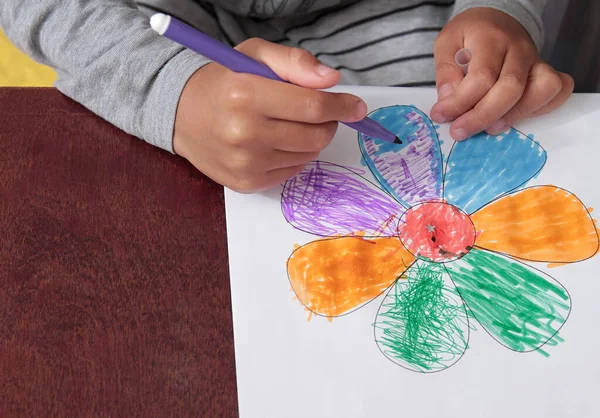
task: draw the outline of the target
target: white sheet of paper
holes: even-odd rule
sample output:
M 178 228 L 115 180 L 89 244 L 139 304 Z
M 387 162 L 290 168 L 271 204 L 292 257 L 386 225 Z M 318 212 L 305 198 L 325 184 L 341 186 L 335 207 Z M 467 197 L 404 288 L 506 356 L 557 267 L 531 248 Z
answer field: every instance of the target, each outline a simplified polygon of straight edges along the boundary
M 226 204 L 234 330 L 240 416 L 246 418 L 460 417 L 464 418 L 499 417 L 600 417 L 600 364 L 597 360 L 600 336 L 597 330 L 600 317 L 600 255 L 582 262 L 551 268 L 544 263 L 527 263 L 549 274 L 568 290 L 572 303 L 570 316 L 559 334 L 565 341 L 545 349 L 549 358 L 537 352 L 517 353 L 498 343 L 472 318 L 469 346 L 460 360 L 446 370 L 434 373 L 417 373 L 396 365 L 383 355 L 374 340 L 373 324 L 383 295 L 350 314 L 331 320 L 316 316 L 307 321 L 308 313 L 295 297 L 286 273 L 286 263 L 296 244 L 303 245 L 319 238 L 298 230 L 286 222 L 281 210 L 281 188 L 263 194 L 245 195 L 226 191 Z M 533 136 L 547 152 L 547 162 L 538 177 L 527 185 L 556 185 L 573 193 L 589 208 L 600 208 L 600 137 L 600 95 L 574 95 L 562 108 L 549 115 L 521 123 L 515 128 Z M 340 88 L 336 91 L 347 91 L 363 97 L 371 110 L 392 105 L 413 105 L 428 114 L 436 97 L 432 89 Z M 335 139 L 318 159 L 362 170 L 356 132 L 341 124 Z M 446 124 L 438 128 L 443 152 L 446 157 L 452 144 Z

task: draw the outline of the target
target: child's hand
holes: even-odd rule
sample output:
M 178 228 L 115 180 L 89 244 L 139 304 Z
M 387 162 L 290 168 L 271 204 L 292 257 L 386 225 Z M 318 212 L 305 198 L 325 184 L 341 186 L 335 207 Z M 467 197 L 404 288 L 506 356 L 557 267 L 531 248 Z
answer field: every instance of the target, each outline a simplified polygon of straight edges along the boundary
M 337 129 L 337 121 L 354 122 L 363 119 L 367 112 L 366 104 L 355 95 L 337 94 L 314 90 L 334 86 L 339 80 L 339 72 L 320 64 L 309 52 L 274 44 L 253 38 L 237 46 L 240 51 L 267 65 L 282 78 L 298 85 L 288 84 L 251 75 L 235 73 L 215 63 L 208 64 L 193 75 L 184 89 L 178 106 L 173 144 L 175 152 L 190 161 L 195 167 L 220 184 L 240 192 L 254 192 L 266 190 L 296 175 L 329 144 Z
M 540 59 L 535 46 L 525 29 L 511 16 L 491 8 L 472 8 L 458 15 L 444 28 L 435 44 L 436 80 L 438 91 L 438 101 L 431 110 L 431 118 L 438 123 L 454 121 L 449 129 L 454 140 L 462 140 L 485 130 L 490 134 L 498 134 L 522 119 L 541 115 L 550 112 L 564 103 L 573 91 L 574 84 L 571 76 L 556 71 Z M 466 77 L 454 61 L 456 52 L 465 46 L 474 54 Z

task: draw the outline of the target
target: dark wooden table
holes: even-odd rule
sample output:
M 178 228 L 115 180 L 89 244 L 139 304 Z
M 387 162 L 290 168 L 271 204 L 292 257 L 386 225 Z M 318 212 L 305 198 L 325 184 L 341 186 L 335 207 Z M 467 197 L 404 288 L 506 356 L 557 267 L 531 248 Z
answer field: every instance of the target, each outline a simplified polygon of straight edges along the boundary
M 123 133 L 52 89 L 4 89 L 0 89 L 0 417 L 166 417 L 237 417 L 237 403 L 223 191 L 186 162 Z

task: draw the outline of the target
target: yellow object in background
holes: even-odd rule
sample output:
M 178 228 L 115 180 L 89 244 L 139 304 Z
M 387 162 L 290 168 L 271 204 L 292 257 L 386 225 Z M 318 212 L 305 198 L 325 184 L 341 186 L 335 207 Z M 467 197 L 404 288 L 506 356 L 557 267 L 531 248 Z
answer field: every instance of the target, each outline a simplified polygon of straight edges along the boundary
M 15 47 L 6 37 L 4 33 L 0 29 L 0 86 L 18 86 L 41 87 L 51 87 L 57 77 L 55 72 L 50 68 L 36 62 Z

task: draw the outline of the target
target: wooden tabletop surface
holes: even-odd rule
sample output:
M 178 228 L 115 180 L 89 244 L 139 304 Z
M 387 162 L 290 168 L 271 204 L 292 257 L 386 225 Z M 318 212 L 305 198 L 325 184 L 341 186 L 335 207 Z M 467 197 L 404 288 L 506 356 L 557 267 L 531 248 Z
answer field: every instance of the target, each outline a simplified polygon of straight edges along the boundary
M 0 416 L 131 417 L 223 417 L 238 416 L 223 190 L 183 160 L 126 135 L 53 89 L 0 88 Z

